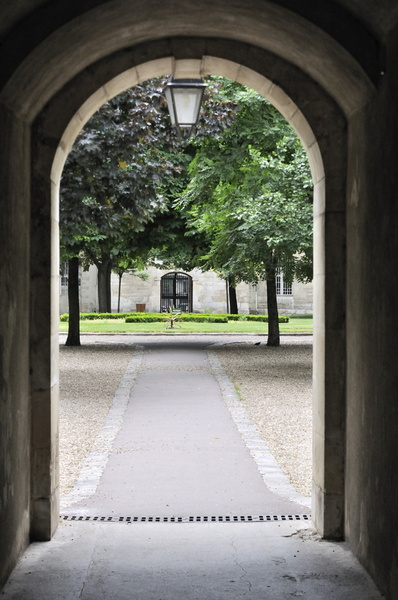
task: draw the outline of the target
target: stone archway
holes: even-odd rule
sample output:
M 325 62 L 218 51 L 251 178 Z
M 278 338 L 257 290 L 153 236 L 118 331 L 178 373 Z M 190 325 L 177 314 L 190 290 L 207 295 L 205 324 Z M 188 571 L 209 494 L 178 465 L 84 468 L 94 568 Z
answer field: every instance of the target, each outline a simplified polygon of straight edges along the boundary
M 387 130 L 379 106 L 388 105 L 388 94 L 380 98 L 375 86 L 384 70 L 380 41 L 367 25 L 336 0 L 328 0 L 320 12 L 313 3 L 297 6 L 288 0 L 238 0 L 166 1 L 110 0 L 81 0 L 78 5 L 60 7 L 56 2 L 33 1 L 9 32 L 0 50 L 3 66 L 0 76 L 0 120 L 5 124 L 0 141 L 0 197 L 4 199 L 1 238 L 4 268 L 0 286 L 7 307 L 1 316 L 3 357 L 4 453 L 1 463 L 6 526 L 0 547 L 7 558 L 0 567 L 3 581 L 28 542 L 30 525 L 32 539 L 49 539 L 58 522 L 57 478 L 57 379 L 58 321 L 57 298 L 51 291 L 58 278 L 57 205 L 58 176 L 69 144 L 102 93 L 102 101 L 121 91 L 120 81 L 128 71 L 137 80 L 172 71 L 179 61 L 212 62 L 215 72 L 233 67 L 236 79 L 253 87 L 271 82 L 281 111 L 292 109 L 298 119 L 296 126 L 306 144 L 322 159 L 323 171 L 317 175 L 318 159 L 312 161 L 316 192 L 315 204 L 317 314 L 314 371 L 315 460 L 314 511 L 316 525 L 321 535 L 340 538 L 343 534 L 346 384 L 346 275 L 345 218 L 347 201 L 365 213 L 368 205 L 357 202 L 368 182 L 370 190 L 384 189 L 379 180 L 365 173 L 371 136 L 365 136 L 369 114 Z M 347 531 L 360 555 L 361 529 L 354 504 L 366 486 L 362 483 L 356 490 L 355 456 L 366 434 L 353 434 L 348 458 L 354 502 L 347 502 Z M 347 411 L 352 421 L 358 402 L 355 381 L 359 368 L 351 361 L 350 391 L 355 397 Z M 350 295 L 363 303 L 365 287 L 361 280 L 357 294 Z M 349 342 L 355 350 L 359 328 L 356 322 Z M 357 132 L 366 143 L 361 148 L 354 138 Z M 370 515 L 366 523 L 374 538 Z M 358 254 L 365 248 L 358 238 Z M 376 493 L 366 495 L 374 503 Z
M 190 70 L 212 63 L 211 72 L 231 76 L 263 93 L 274 94 L 273 102 L 289 120 L 296 120 L 296 129 L 309 150 L 316 190 L 315 205 L 316 264 L 315 269 L 316 306 L 314 380 L 315 446 L 314 516 L 317 528 L 326 537 L 342 537 L 343 529 L 345 434 L 345 372 L 346 366 L 345 295 L 345 216 L 347 192 L 347 141 L 346 122 L 372 98 L 382 67 L 377 39 L 339 3 L 329 1 L 322 12 L 283 1 L 243 0 L 209 0 L 180 2 L 148 0 L 144 3 L 136 0 L 81 1 L 78 6 L 58 7 L 55 2 L 47 2 L 15 26 L 1 51 L 5 58 L 1 75 L 0 116 L 7 125 L 0 146 L 4 166 L 1 192 L 8 202 L 3 221 L 4 230 L 12 236 L 4 258 L 8 267 L 1 284 L 12 308 L 3 321 L 12 323 L 18 310 L 24 315 L 16 335 L 10 325 L 2 342 L 11 349 L 7 356 L 6 373 L 17 402 L 9 403 L 11 416 L 29 440 L 28 414 L 32 414 L 31 449 L 14 446 L 12 463 L 30 464 L 31 486 L 27 486 L 29 468 L 16 482 L 21 500 L 10 510 L 18 539 L 15 554 L 26 544 L 31 491 L 31 536 L 37 539 L 49 539 L 58 519 L 57 484 L 57 300 L 51 291 L 58 277 L 57 240 L 57 200 L 60 171 L 68 146 L 102 95 L 101 102 L 121 91 L 121 81 L 127 72 L 131 75 L 128 85 L 161 73 L 173 72 L 187 60 Z M 11 355 L 23 363 L 23 379 L 12 369 Z M 6 502 L 13 502 L 14 480 L 5 490 Z M 13 271 L 24 271 L 14 291 Z M 18 231 L 31 232 L 23 237 Z
M 51 288 L 58 270 L 55 249 L 57 245 L 57 210 L 59 183 L 63 165 L 71 144 L 85 122 L 104 101 L 138 82 L 154 76 L 172 73 L 176 76 L 197 76 L 205 74 L 225 75 L 255 89 L 270 100 L 294 127 L 306 147 L 314 180 L 315 266 L 314 431 L 314 469 L 313 514 L 317 529 L 326 537 L 341 538 L 343 533 L 345 434 L 345 254 L 345 165 L 346 149 L 344 116 L 333 101 L 315 84 L 294 67 L 269 54 L 258 50 L 247 53 L 245 65 L 216 54 L 242 56 L 240 44 L 225 41 L 221 52 L 220 43 L 201 40 L 173 40 L 175 55 L 191 54 L 190 43 L 200 58 L 177 58 L 173 55 L 158 57 L 123 70 L 126 57 L 116 54 L 102 60 L 74 80 L 49 104 L 35 123 L 33 142 L 34 155 L 41 157 L 34 172 L 33 187 L 41 192 L 34 203 L 32 248 L 43 257 L 48 269 L 46 276 L 40 275 L 43 286 L 36 294 L 51 297 Z M 52 442 L 41 456 L 42 460 L 34 463 L 33 482 L 52 482 L 51 489 L 36 491 L 33 483 L 33 507 L 32 530 L 35 537 L 42 540 L 50 537 L 57 518 L 56 479 L 56 412 L 47 415 L 48 422 L 52 424 Z M 35 324 L 42 320 L 41 336 L 47 351 L 54 360 L 57 351 L 55 299 L 48 301 L 53 308 L 53 328 L 49 329 L 47 313 L 33 314 Z M 282 67 L 291 96 L 264 73 L 270 73 L 280 83 L 281 77 L 277 73 Z M 47 411 L 55 411 L 56 385 L 48 388 L 49 402 Z M 159 46 L 149 45 L 145 53 L 159 55 Z M 52 250 L 42 247 L 42 239 L 52 239 Z M 296 102 L 303 102 L 305 116 Z M 48 337 L 44 340 L 42 333 L 47 327 Z M 170 50 L 168 42 L 161 52 Z M 87 97 L 87 91 L 90 87 L 94 92 Z M 43 197 L 46 215 L 43 220 Z M 110 80 L 109 73 L 118 73 Z M 104 82 L 98 87 L 101 76 Z
M 1 381 L 0 464 L 1 501 L 0 584 L 5 580 L 29 541 L 29 525 L 35 538 L 47 539 L 58 522 L 56 461 L 57 329 L 56 299 L 51 297 L 51 280 L 58 277 L 55 266 L 56 210 L 52 211 L 49 181 L 55 154 L 72 119 L 99 89 L 105 100 L 112 91 L 108 84 L 130 69 L 147 78 L 157 60 L 201 60 L 207 56 L 240 66 L 239 72 L 264 76 L 291 99 L 307 121 L 318 145 L 326 177 L 318 185 L 320 202 L 316 201 L 317 261 L 317 325 L 314 382 L 317 466 L 314 511 L 319 532 L 329 537 L 343 535 L 342 494 L 346 501 L 345 534 L 351 548 L 391 598 L 397 591 L 396 502 L 397 475 L 393 467 L 397 459 L 396 357 L 397 333 L 393 318 L 398 285 L 395 277 L 398 221 L 396 151 L 398 137 L 397 102 L 398 10 L 394 3 L 350 0 L 310 0 L 298 3 L 293 0 L 198 0 L 81 0 L 77 3 L 60 3 L 53 0 L 18 0 L 2 4 L 0 60 L 0 178 L 2 270 L 0 289 L 3 306 L 0 316 Z M 57 182 L 53 181 L 55 199 Z

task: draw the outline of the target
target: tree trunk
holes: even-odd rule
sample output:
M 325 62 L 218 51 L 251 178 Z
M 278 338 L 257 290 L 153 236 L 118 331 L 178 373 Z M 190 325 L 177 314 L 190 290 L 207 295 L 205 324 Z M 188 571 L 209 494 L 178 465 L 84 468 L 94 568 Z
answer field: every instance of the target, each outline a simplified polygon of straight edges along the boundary
M 80 346 L 80 318 L 79 295 L 79 260 L 77 256 L 68 260 L 68 295 L 69 311 L 68 334 L 65 345 L 70 346 Z
M 230 310 L 229 293 L 229 289 L 228 280 L 225 280 L 226 290 L 226 313 L 229 314 L 230 314 Z
M 238 314 L 238 305 L 237 300 L 236 289 L 231 280 L 228 280 L 229 303 L 230 307 L 230 314 Z
M 119 279 L 118 286 L 118 301 L 117 312 L 120 313 L 120 309 L 121 291 L 121 287 L 123 272 L 119 272 L 118 275 Z
M 268 335 L 267 346 L 280 346 L 280 340 L 279 319 L 277 303 L 276 282 L 276 268 L 271 268 L 268 273 L 269 275 L 266 280 L 267 288 L 268 323 Z
M 103 261 L 97 263 L 98 273 L 98 311 L 101 313 L 111 313 L 111 288 L 110 284 L 111 280 L 112 259 L 104 259 Z

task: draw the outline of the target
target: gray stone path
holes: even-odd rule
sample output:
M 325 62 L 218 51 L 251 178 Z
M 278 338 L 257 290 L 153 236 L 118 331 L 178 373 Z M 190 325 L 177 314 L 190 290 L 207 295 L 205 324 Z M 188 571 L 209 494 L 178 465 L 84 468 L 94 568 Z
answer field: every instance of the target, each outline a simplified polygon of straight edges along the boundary
M 214 371 L 217 358 L 209 359 L 205 351 L 208 342 L 178 342 L 174 339 L 160 344 L 146 343 L 139 362 L 135 357 L 136 376 L 122 422 L 95 493 L 82 499 L 64 512 L 87 516 L 119 516 L 123 517 L 162 516 L 260 515 L 308 513 L 308 508 L 275 495 L 268 488 L 226 405 Z M 84 490 L 84 481 L 79 487 Z
M 381 594 L 345 545 L 318 540 L 306 522 L 251 522 L 145 523 L 77 521 L 63 521 L 51 542 L 31 544 L 2 592 L 3 600 L 139 600 L 280 600 L 300 597 L 310 600 L 381 600 Z M 103 432 L 103 451 L 89 461 L 78 485 L 78 493 L 69 499 L 72 505 L 63 509 L 88 514 L 98 511 L 116 515 L 135 512 L 148 514 L 217 513 L 221 514 L 307 511 L 306 507 L 273 495 L 265 485 L 263 476 L 267 471 L 262 454 L 263 474 L 254 460 L 254 455 L 264 450 L 255 446 L 250 453 L 224 401 L 232 390 L 209 362 L 203 347 L 163 341 L 160 345 L 154 341 L 134 357 L 117 393 L 114 406 Z M 225 387 L 223 396 L 217 381 Z M 254 439 L 248 427 L 248 439 Z

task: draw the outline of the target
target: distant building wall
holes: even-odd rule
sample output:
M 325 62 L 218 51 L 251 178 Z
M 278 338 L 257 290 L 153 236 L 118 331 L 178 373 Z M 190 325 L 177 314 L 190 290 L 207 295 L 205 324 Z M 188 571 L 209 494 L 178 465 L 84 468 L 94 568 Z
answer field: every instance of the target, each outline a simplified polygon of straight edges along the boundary
M 294 280 L 291 287 L 292 294 L 278 294 L 277 298 L 278 304 L 278 310 L 280 315 L 308 314 L 312 314 L 313 287 L 312 282 L 304 284 Z M 262 281 L 255 285 L 249 285 L 249 312 L 252 314 L 267 314 L 267 299 L 266 282 Z
M 171 271 L 150 267 L 144 272 L 149 276 L 146 280 L 129 273 L 125 273 L 122 278 L 120 301 L 120 312 L 131 312 L 137 310 L 137 305 L 145 305 L 145 312 L 159 312 L 161 308 L 160 293 L 160 287 L 161 277 Z M 224 313 L 228 311 L 226 282 L 213 272 L 203 272 L 196 269 L 187 273 L 192 277 L 193 312 L 201 312 Z M 312 283 L 304 284 L 294 281 L 291 287 L 291 293 L 281 293 L 278 297 L 278 307 L 280 315 L 306 314 L 312 314 Z M 240 314 L 267 314 L 266 284 L 263 280 L 256 285 L 241 283 L 237 286 L 238 309 Z M 88 271 L 81 272 L 80 281 L 80 312 L 96 312 L 98 307 L 97 268 L 92 266 Z M 118 302 L 119 279 L 116 274 L 112 274 L 111 283 L 111 293 L 112 311 L 117 312 Z M 67 285 L 61 285 L 60 302 L 60 314 L 68 312 Z M 281 285 L 281 292 L 285 291 Z
M 160 290 L 161 277 L 170 271 L 150 267 L 146 272 L 150 277 L 145 281 L 134 275 L 127 273 L 123 276 L 122 281 L 120 305 L 121 313 L 135 310 L 137 304 L 145 304 L 146 312 L 157 312 L 161 309 Z M 216 313 L 227 313 L 226 283 L 213 272 L 203 272 L 196 269 L 188 273 L 192 278 L 193 312 L 200 312 L 208 311 Z M 239 310 L 243 313 L 249 311 L 248 285 L 240 284 L 238 288 L 238 294 Z M 118 302 L 118 276 L 112 276 L 112 308 L 116 310 Z
M 79 277 L 80 284 L 79 287 L 79 292 L 80 308 L 81 312 L 97 312 L 98 300 L 97 267 L 91 266 L 88 271 L 80 270 Z M 60 314 L 67 313 L 68 311 L 68 299 L 67 272 L 64 276 L 61 269 L 60 288 Z

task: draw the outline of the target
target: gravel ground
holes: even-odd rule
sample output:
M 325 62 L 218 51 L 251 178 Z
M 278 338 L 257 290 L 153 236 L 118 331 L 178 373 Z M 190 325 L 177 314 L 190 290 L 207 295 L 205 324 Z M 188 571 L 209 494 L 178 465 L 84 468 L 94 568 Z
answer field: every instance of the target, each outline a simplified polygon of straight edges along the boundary
M 112 404 L 115 392 L 123 376 L 134 351 L 133 347 L 120 344 L 108 345 L 88 344 L 79 348 L 60 345 L 60 487 L 61 495 L 69 491 L 78 477 L 82 459 L 92 450 L 95 439 L 102 427 L 108 412 Z
M 311 430 L 312 426 L 311 383 L 312 345 L 289 339 L 289 343 L 284 343 L 278 348 L 269 348 L 263 343 L 257 346 L 253 340 L 243 342 L 218 345 L 214 348 L 226 372 L 235 385 L 247 411 L 282 469 L 298 492 L 309 497 L 311 493 Z M 104 344 L 87 343 L 78 348 L 60 346 L 60 477 L 61 495 L 69 491 L 79 475 L 81 461 L 92 449 L 97 434 L 103 425 L 117 388 L 134 353 L 134 346 L 123 344 Z
M 277 348 L 270 348 L 262 343 L 258 346 L 253 343 L 228 344 L 217 348 L 217 354 L 231 380 L 235 385 L 246 409 L 282 470 L 286 474 L 296 490 L 305 496 L 311 497 L 312 463 L 312 344 L 297 342 L 283 343 Z

